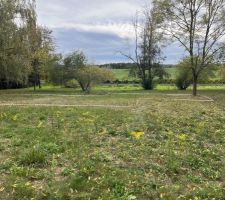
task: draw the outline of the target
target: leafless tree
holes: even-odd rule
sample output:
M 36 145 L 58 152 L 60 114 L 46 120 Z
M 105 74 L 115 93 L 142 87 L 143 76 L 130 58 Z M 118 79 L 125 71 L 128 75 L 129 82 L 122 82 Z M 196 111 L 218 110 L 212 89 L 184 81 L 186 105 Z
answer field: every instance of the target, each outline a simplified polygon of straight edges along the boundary
M 160 65 L 161 55 L 161 41 L 163 37 L 162 31 L 160 29 L 158 25 L 157 17 L 152 9 L 145 9 L 140 19 L 138 14 L 135 18 L 133 23 L 135 34 L 135 49 L 134 56 L 129 55 L 121 53 L 135 63 L 137 67 L 138 73 L 142 81 L 142 85 L 144 89 L 149 90 L 153 89 L 154 85 L 154 77 L 159 76 L 164 72 Z
M 154 3 L 155 8 L 161 16 L 164 22 L 163 26 L 166 33 L 170 35 L 178 41 L 188 54 L 190 58 L 191 62 L 190 66 L 192 71 L 193 81 L 193 95 L 196 96 L 197 94 L 197 85 L 199 76 L 203 70 L 208 67 L 212 64 L 217 62 L 218 55 L 225 45 L 225 0 L 156 0 L 152 3 Z

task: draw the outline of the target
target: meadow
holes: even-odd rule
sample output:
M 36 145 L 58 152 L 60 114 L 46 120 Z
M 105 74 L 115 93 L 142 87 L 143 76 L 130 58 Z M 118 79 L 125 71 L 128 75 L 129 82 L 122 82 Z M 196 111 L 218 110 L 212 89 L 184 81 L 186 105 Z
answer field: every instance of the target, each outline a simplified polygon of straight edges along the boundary
M 130 81 L 137 80 L 138 80 L 138 78 L 130 76 L 129 75 L 129 71 L 131 70 L 127 69 L 112 69 L 113 72 L 116 78 L 117 79 L 121 81 L 126 80 Z M 169 76 L 168 78 L 172 80 L 175 80 L 177 75 L 177 68 L 175 67 L 167 67 L 166 66 L 165 71 Z M 214 75 L 209 79 L 211 80 L 220 80 L 221 76 L 220 71 L 217 69 L 216 68 L 213 72 Z
M 139 79 L 131 76 L 129 76 L 129 71 L 131 70 L 127 69 L 112 69 L 112 70 L 115 75 L 117 79 L 123 81 L 121 80 L 126 80 L 130 81 L 134 80 L 138 80 Z M 176 77 L 176 69 L 177 71 L 176 67 L 172 67 L 170 68 L 166 68 L 165 71 L 169 74 L 170 78 L 171 79 L 175 79 Z
M 0 91 L 0 199 L 5 200 L 45 200 L 93 199 L 114 200 L 179 199 L 197 200 L 206 199 L 225 199 L 225 185 L 224 181 L 225 173 L 225 89 L 223 85 L 213 86 L 200 86 L 199 96 L 192 98 L 190 90 L 180 92 L 176 90 L 174 86 L 164 85 L 159 85 L 157 89 L 151 92 L 144 92 L 138 85 L 105 86 L 96 87 L 90 95 L 85 95 L 78 90 L 55 87 L 44 87 L 41 91 L 34 92 L 30 89 Z

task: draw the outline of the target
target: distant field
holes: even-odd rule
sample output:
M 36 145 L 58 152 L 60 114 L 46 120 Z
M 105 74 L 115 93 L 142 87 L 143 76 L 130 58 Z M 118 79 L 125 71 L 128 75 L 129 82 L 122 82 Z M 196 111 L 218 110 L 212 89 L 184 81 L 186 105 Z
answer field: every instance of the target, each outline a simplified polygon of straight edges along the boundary
M 115 75 L 117 79 L 122 81 L 123 80 L 135 80 L 138 78 L 130 77 L 129 74 L 129 69 L 114 69 L 112 70 Z M 176 68 L 166 68 L 166 72 L 169 73 L 171 79 L 175 79 L 176 75 Z
M 129 77 L 129 69 L 113 69 L 113 72 L 118 80 L 127 80 L 131 81 L 136 79 L 137 78 L 131 77 Z M 169 78 L 170 79 L 176 79 L 177 70 L 176 67 L 171 67 L 173 68 L 165 68 L 165 71 L 170 75 Z M 212 81 L 213 80 L 219 79 L 220 75 L 218 71 L 213 72 L 215 73 L 215 77 L 212 77 Z
M 176 77 L 177 69 L 174 67 L 170 68 L 165 68 L 165 71 L 171 76 L 168 78 L 172 79 L 176 79 Z
M 121 80 L 121 81 L 124 80 L 135 80 L 135 78 L 134 77 L 130 77 L 129 74 L 129 69 L 114 69 L 112 70 L 116 77 L 116 79 Z
M 0 199 L 5 200 L 59 200 L 82 199 L 122 200 L 171 199 L 190 199 L 194 200 L 207 199 L 224 199 L 225 193 L 224 179 L 225 175 L 225 165 L 224 161 L 225 147 L 225 90 L 224 85 L 217 89 L 213 86 L 201 87 L 200 96 L 194 98 L 190 95 L 191 91 L 176 91 L 172 86 L 162 85 L 154 91 L 144 91 L 138 86 L 133 85 L 109 86 L 108 85 L 96 87 L 91 95 L 84 95 L 77 90 L 48 86 L 39 91 L 34 92 L 30 89 L 0 91 L 0 184 Z

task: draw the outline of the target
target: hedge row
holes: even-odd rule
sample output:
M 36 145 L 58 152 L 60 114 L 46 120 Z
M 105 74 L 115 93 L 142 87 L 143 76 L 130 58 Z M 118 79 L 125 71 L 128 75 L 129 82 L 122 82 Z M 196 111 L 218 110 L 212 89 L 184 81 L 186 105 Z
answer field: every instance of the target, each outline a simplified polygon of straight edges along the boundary
M 104 82 L 106 83 L 121 84 L 141 84 L 141 81 L 139 80 L 131 80 L 133 81 L 127 80 L 116 80 L 112 82 L 108 81 Z M 199 81 L 199 84 L 225 84 L 225 80 L 208 80 L 206 81 Z M 160 84 L 176 84 L 176 80 L 172 79 L 165 79 L 163 80 L 157 80 L 157 83 Z

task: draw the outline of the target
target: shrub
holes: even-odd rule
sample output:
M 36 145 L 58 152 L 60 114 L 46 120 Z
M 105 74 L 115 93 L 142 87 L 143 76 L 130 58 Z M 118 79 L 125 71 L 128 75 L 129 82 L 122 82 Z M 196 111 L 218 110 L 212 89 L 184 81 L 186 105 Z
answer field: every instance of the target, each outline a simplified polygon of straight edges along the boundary
M 185 60 L 181 61 L 177 67 L 177 75 L 175 83 L 178 89 L 181 90 L 185 90 L 191 85 L 192 81 L 192 72 L 190 67 L 189 66 L 189 61 L 190 63 L 189 59 L 183 59 Z
M 189 76 L 185 74 L 183 74 L 179 76 L 176 80 L 176 85 L 179 90 L 186 90 L 191 84 L 191 79 L 187 77 Z
M 190 66 L 191 66 L 191 62 L 190 58 L 185 58 L 185 59 L 181 61 L 177 67 L 177 73 L 176 84 L 177 88 L 181 90 L 185 90 L 190 86 L 193 81 L 192 76 L 192 70 Z M 215 72 L 214 74 L 215 69 L 216 69 L 214 65 L 212 65 L 200 73 L 200 75 L 198 79 L 198 83 L 208 83 L 210 79 L 211 78 L 215 77 Z
M 147 80 L 143 80 L 142 83 L 142 87 L 146 90 L 153 90 L 155 86 L 155 82 L 153 80 L 145 79 Z
M 64 86 L 67 88 L 72 88 L 76 89 L 79 88 L 79 84 L 75 79 L 71 79 L 73 80 L 70 80 L 66 82 L 65 82 Z
M 221 82 L 225 82 L 225 67 L 223 66 L 221 66 L 219 70 L 219 71 Z
M 88 92 L 90 91 L 92 86 L 99 83 L 110 82 L 114 80 L 114 75 L 112 71 L 106 69 L 88 65 L 87 63 L 87 59 L 84 53 L 79 51 L 75 51 L 64 59 L 65 71 L 65 76 L 67 80 L 76 80 L 82 89 L 83 91 Z
M 88 92 L 90 91 L 92 86 L 96 84 L 102 83 L 107 81 L 110 82 L 114 80 L 114 76 L 113 72 L 107 69 L 104 69 L 93 66 L 86 66 L 77 70 L 75 75 L 75 79 L 77 80 L 83 91 Z

